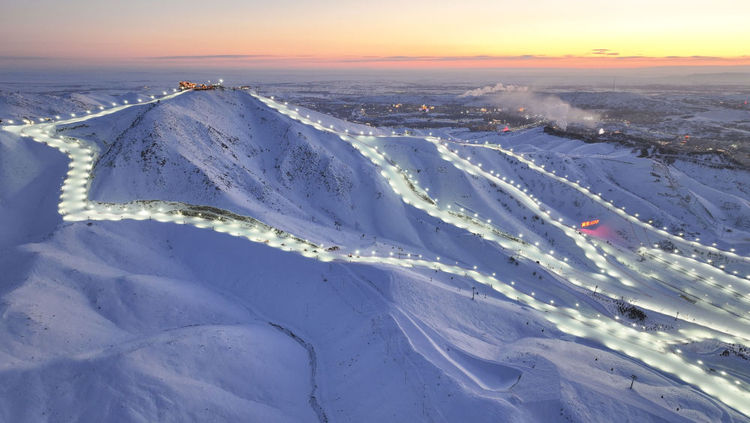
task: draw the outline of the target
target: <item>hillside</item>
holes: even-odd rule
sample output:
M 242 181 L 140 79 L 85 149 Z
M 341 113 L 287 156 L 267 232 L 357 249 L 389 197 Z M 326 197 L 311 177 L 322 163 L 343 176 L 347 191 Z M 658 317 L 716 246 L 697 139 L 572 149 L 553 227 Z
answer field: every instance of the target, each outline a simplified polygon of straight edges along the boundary
M 726 314 L 747 308 L 747 299 L 707 285 L 658 261 L 652 242 L 668 241 L 684 252 L 669 258 L 676 267 L 696 267 L 722 284 L 747 285 L 750 226 L 747 175 L 679 162 L 669 166 L 606 144 L 588 145 L 532 130 L 509 136 L 490 136 L 450 143 L 429 135 L 404 137 L 386 128 L 360 126 L 241 91 L 188 92 L 86 120 L 72 119 L 43 129 L 67 143 L 80 143 L 96 153 L 86 191 L 91 207 L 65 220 L 55 212 L 69 157 L 23 136 L 29 128 L 0 132 L 0 219 L 15 223 L 2 228 L 0 268 L 7 277 L 2 285 L 0 421 L 605 421 L 743 421 L 741 406 L 750 375 L 740 357 L 725 358 L 718 353 L 732 342 L 750 340 L 744 321 Z M 679 360 L 666 362 L 679 355 L 729 373 L 741 387 L 713 393 L 716 376 Z M 245 217 L 262 222 L 267 233 L 249 237 L 218 226 Z M 624 298 L 646 311 L 647 321 L 621 320 L 616 299 Z M 653 230 L 625 218 L 608 201 L 655 221 Z M 545 173 L 554 170 L 607 199 L 603 202 Z M 597 217 L 603 222 L 584 236 L 572 225 Z M 680 230 L 703 243 L 690 246 L 676 235 Z M 686 303 L 679 296 L 704 297 L 709 300 Z M 533 158 L 544 170 L 520 164 Z M 186 214 L 198 205 L 206 216 Z

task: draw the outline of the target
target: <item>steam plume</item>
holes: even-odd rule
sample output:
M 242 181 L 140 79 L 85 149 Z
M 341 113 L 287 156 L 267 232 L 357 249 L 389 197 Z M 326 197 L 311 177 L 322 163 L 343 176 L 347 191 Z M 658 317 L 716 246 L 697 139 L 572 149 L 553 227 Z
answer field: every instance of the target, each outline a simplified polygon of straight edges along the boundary
M 564 130 L 569 124 L 573 123 L 591 126 L 599 120 L 599 116 L 595 113 L 577 108 L 555 96 L 537 94 L 525 86 L 506 85 L 499 83 L 493 86 L 487 86 L 467 91 L 459 96 L 460 98 L 473 97 L 483 97 L 488 103 L 505 108 L 514 109 L 522 108 L 529 114 L 543 116 L 545 120 L 551 121 Z

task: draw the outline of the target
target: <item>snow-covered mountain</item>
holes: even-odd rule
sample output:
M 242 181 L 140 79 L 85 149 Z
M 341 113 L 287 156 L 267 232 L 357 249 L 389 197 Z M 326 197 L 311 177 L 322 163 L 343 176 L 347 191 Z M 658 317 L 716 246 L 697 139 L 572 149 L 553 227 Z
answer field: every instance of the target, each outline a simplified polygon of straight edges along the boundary
M 589 145 L 532 130 L 508 136 L 492 135 L 456 142 L 429 136 L 400 136 L 389 129 L 360 126 L 241 91 L 187 92 L 166 100 L 133 106 L 88 120 L 64 121 L 46 130 L 68 143 L 86 144 L 96 154 L 86 195 L 97 204 L 151 207 L 167 202 L 222 216 L 246 216 L 315 246 L 316 257 L 286 251 L 272 232 L 254 241 L 214 230 L 151 220 L 99 218 L 63 220 L 56 210 L 69 157 L 14 131 L 0 131 L 0 240 L 0 310 L 0 421 L 744 421 L 739 404 L 750 376 L 742 350 L 744 320 L 726 315 L 748 305 L 732 291 L 703 289 L 705 281 L 659 262 L 665 244 L 683 251 L 672 258 L 674 267 L 697 267 L 705 277 L 747 288 L 748 263 L 742 259 L 750 253 L 750 177 L 744 173 L 677 162 L 669 166 L 607 144 Z M 60 101 L 60 107 L 93 107 L 111 98 L 80 95 L 74 103 Z M 732 390 L 711 391 L 715 372 L 724 372 Z M 573 225 L 595 217 L 601 225 L 583 235 Z M 648 359 L 653 351 L 668 358 L 680 354 L 687 362 L 663 363 Z M 638 212 L 644 226 L 620 215 L 621 208 Z M 687 381 L 697 359 L 709 369 Z M 631 304 L 647 314 L 646 320 L 627 316 Z M 46 113 L 29 101 L 26 114 Z M 648 341 L 632 339 L 631 325 Z M 603 322 L 573 329 L 589 318 Z M 135 103 L 137 94 L 113 99 Z M 491 276 L 504 285 L 483 282 Z

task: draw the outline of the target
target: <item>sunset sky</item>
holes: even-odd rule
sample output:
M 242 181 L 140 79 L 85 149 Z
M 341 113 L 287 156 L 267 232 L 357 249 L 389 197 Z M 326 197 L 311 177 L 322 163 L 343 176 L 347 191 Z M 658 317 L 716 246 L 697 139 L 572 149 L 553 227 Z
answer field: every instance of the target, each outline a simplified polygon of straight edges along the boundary
M 559 0 L 509 1 L 488 0 L 436 1 L 421 0 L 317 1 L 269 0 L 159 1 L 133 0 L 125 2 L 98 0 L 11 0 L 3 4 L 0 19 L 0 58 L 6 61 L 74 61 L 78 63 L 151 63 L 161 66 L 180 64 L 235 66 L 344 67 L 618 67 L 678 65 L 750 65 L 750 1 L 744 0 L 644 0 L 612 1 L 590 0 L 564 1 Z

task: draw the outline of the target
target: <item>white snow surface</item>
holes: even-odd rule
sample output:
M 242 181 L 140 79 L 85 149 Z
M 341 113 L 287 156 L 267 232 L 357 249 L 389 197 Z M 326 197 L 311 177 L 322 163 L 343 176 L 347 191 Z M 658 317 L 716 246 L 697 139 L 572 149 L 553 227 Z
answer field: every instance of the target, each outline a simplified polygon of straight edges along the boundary
M 539 311 L 462 276 L 427 269 L 341 262 L 327 263 L 210 230 L 146 220 L 64 222 L 56 211 L 68 158 L 45 145 L 0 130 L 0 303 L 0 422 L 40 422 L 261 421 L 265 422 L 562 421 L 746 421 L 746 417 L 694 386 L 598 342 L 562 332 Z M 565 281 L 527 260 L 511 261 L 513 253 L 403 202 L 373 164 L 339 137 L 284 116 L 243 91 L 190 92 L 169 100 L 58 128 L 59 135 L 89 140 L 99 147 L 89 198 L 99 201 L 165 200 L 218 207 L 257 220 L 327 247 L 423 256 L 492 272 L 558 303 L 580 303 L 607 316 L 613 313 L 612 303 Z M 630 224 L 589 199 L 483 145 L 485 140 L 521 152 L 561 174 L 581 179 L 606 198 L 668 226 L 745 255 L 750 252 L 750 177 L 742 171 L 706 168 L 687 163 L 661 164 L 614 146 L 560 139 L 533 130 L 508 136 L 493 135 L 451 145 L 461 155 L 520 181 L 569 223 L 601 216 L 608 230 L 593 234 L 623 249 L 634 249 L 655 236 Z M 596 272 L 584 254 L 548 223 L 544 225 L 490 181 L 464 172 L 439 156 L 435 147 L 422 139 L 382 138 L 375 144 L 443 204 L 469 209 L 511 234 L 526 233 L 524 238 Z M 740 357 L 719 358 L 723 344 L 713 341 L 682 346 L 692 358 L 699 358 L 747 383 L 750 372 Z M 650 325 L 670 326 L 674 333 L 693 324 L 647 310 Z M 299 112 L 353 132 L 374 130 L 303 110 Z M 36 102 L 13 102 L 13 113 L 26 106 L 32 116 Z M 81 96 L 78 102 L 92 104 L 106 97 Z

